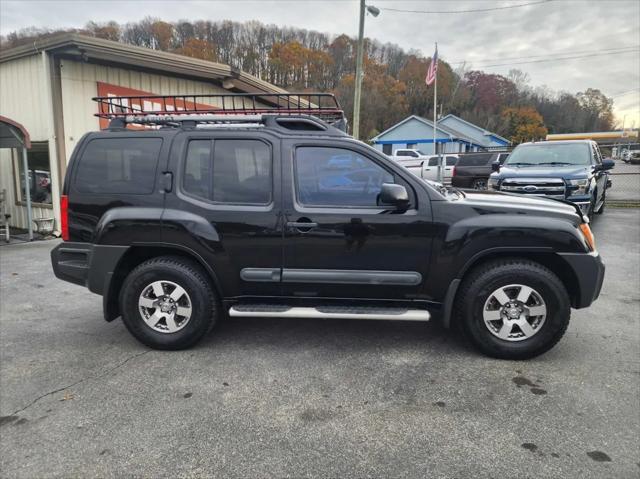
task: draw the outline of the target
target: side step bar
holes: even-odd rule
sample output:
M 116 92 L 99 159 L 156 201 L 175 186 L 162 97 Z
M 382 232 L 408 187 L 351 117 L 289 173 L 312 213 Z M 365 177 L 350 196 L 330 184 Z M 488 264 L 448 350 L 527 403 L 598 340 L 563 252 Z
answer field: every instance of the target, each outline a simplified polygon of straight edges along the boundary
M 429 311 L 418 309 L 393 308 L 362 306 L 329 306 L 307 307 L 292 307 L 284 305 L 245 305 L 241 304 L 232 306 L 229 310 L 229 316 L 235 317 L 275 318 L 320 319 L 338 318 L 349 319 L 384 320 L 417 321 L 428 321 L 430 317 Z

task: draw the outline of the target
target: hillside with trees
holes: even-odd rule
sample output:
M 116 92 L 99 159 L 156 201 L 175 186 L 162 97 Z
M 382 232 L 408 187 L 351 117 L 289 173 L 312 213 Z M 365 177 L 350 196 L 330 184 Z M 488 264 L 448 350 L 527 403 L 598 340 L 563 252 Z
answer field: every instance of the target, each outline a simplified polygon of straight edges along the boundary
M 346 35 L 333 36 L 315 31 L 250 22 L 242 23 L 227 21 L 181 21 L 170 23 L 154 18 L 147 19 L 122 25 L 115 22 L 99 23 L 91 22 L 81 29 L 69 30 L 101 38 L 227 64 L 291 91 L 326 91 L 335 93 L 348 116 L 352 115 L 356 40 Z M 595 88 L 574 94 L 565 92 L 557 93 L 542 87 L 531 87 L 526 73 L 514 69 L 506 76 L 475 70 L 456 69 L 441 59 L 438 72 L 438 111 L 443 114 L 452 113 L 517 142 L 544 137 L 547 132 L 556 133 L 608 130 L 613 127 L 613 101 Z M 361 137 L 370 138 L 411 114 L 432 118 L 434 105 L 432 90 L 425 85 L 424 80 L 430 60 L 416 51 L 406 51 L 398 46 L 367 39 L 365 43 L 364 75 L 361 121 Z M 2 41 L 2 49 L 30 42 L 36 37 L 60 32 L 31 28 L 8 34 Z

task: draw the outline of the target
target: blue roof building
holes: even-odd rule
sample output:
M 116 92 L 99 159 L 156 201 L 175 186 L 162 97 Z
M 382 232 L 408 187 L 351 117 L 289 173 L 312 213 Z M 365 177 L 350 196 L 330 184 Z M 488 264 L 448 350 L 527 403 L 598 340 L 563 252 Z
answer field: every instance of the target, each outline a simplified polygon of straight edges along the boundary
M 371 140 L 376 148 L 389 155 L 393 154 L 396 149 L 413 148 L 421 150 L 424 154 L 445 153 L 453 153 L 490 150 L 509 146 L 510 142 L 504 138 L 453 115 L 449 114 L 437 121 L 436 136 L 437 151 L 434 153 L 433 122 L 413 114 L 375 137 Z

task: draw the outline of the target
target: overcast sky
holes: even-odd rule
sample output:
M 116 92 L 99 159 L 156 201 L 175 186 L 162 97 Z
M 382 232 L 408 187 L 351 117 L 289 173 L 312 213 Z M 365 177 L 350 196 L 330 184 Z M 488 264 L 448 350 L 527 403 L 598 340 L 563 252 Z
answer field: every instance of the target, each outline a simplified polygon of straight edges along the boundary
M 378 6 L 382 11 L 379 17 L 366 19 L 366 35 L 379 41 L 395 43 L 406 49 L 418 49 L 426 56 L 432 56 L 434 41 L 438 42 L 440 56 L 450 62 L 466 61 L 468 67 L 506 74 L 510 68 L 518 68 L 530 74 L 532 87 L 545 85 L 554 90 L 576 93 L 589 87 L 598 88 L 609 96 L 614 96 L 615 112 L 620 123 L 626 114 L 626 126 L 640 126 L 640 4 L 637 0 L 555 0 L 522 7 L 482 12 L 456 13 L 404 13 L 384 9 L 395 9 L 429 11 L 454 11 L 502 7 L 536 2 L 541 0 L 368 0 L 368 4 Z M 74 0 L 0 0 L 0 33 L 5 34 L 28 26 L 49 27 L 79 27 L 91 20 L 98 22 L 113 20 L 124 23 L 152 16 L 168 21 L 183 19 L 231 20 L 240 21 L 252 20 L 337 34 L 344 33 L 355 36 L 357 31 L 359 1 L 355 0 L 211 0 L 207 1 L 139 0 Z M 633 47 L 624 53 L 617 53 L 626 47 Z M 558 60 L 572 56 L 580 58 Z

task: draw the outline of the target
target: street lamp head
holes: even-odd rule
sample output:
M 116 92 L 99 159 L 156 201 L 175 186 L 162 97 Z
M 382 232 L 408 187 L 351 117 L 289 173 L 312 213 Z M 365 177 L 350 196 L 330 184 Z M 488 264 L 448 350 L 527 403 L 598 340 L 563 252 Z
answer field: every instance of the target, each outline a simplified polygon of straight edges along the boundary
M 366 9 L 373 17 L 377 17 L 380 13 L 380 9 L 376 7 L 371 5 L 368 5 L 367 4 Z

